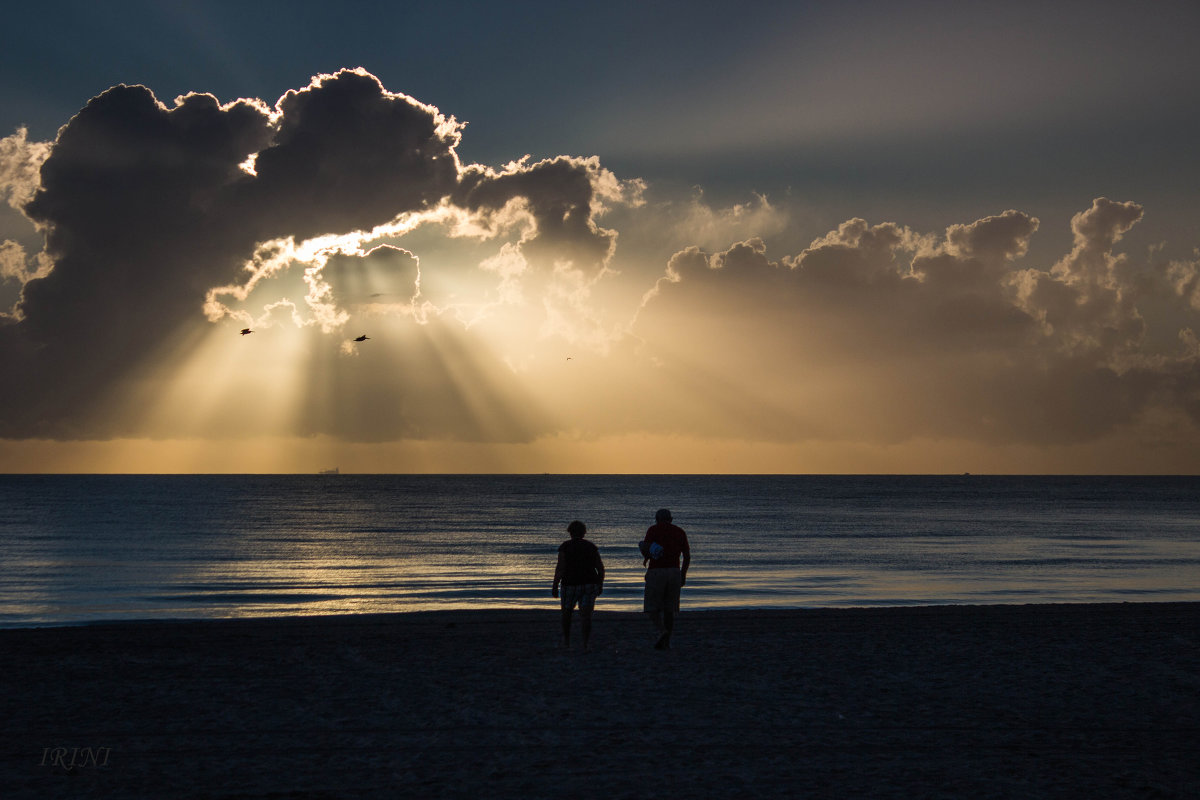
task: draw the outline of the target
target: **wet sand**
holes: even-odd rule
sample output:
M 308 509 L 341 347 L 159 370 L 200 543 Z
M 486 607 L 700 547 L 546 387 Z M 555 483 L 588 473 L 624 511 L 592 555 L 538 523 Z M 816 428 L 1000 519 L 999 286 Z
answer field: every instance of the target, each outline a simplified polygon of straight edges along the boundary
M 0 798 L 259 798 L 457 797 L 468 798 L 724 798 L 729 797 L 1168 798 L 1200 795 L 1200 604 L 1163 603 L 768 611 L 686 611 L 680 616 L 671 651 L 655 651 L 649 623 L 639 614 L 597 612 L 592 652 L 559 647 L 557 611 L 489 611 L 105 625 L 0 631 Z

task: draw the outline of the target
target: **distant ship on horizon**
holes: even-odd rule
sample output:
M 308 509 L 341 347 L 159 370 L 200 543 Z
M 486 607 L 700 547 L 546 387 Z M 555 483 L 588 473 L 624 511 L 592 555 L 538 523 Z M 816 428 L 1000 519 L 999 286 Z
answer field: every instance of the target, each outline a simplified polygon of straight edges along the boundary
M 318 474 L 323 475 L 339 475 L 340 473 L 339 468 L 333 467 L 334 468 L 320 470 Z

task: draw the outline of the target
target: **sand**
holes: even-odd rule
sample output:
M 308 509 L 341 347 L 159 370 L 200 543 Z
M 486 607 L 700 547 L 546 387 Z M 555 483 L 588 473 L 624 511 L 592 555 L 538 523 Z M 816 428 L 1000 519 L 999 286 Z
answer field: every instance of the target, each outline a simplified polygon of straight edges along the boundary
M 684 611 L 670 651 L 655 651 L 650 626 L 639 614 L 597 612 L 592 652 L 560 649 L 556 610 L 463 612 L 101 625 L 0 631 L 0 798 L 352 798 L 365 797 L 566 798 L 866 797 L 1029 798 L 1200 798 L 1200 605 L 1166 603 L 767 611 Z

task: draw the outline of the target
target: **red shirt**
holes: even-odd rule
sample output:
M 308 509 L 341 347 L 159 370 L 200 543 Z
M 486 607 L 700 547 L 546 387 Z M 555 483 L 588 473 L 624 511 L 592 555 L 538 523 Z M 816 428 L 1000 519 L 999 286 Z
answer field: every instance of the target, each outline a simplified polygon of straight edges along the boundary
M 685 531 L 674 524 L 664 522 L 655 524 L 648 529 L 644 540 L 648 546 L 658 542 L 665 550 L 661 557 L 649 561 L 648 568 L 680 568 L 680 556 L 685 555 L 690 561 L 690 550 L 688 541 Z

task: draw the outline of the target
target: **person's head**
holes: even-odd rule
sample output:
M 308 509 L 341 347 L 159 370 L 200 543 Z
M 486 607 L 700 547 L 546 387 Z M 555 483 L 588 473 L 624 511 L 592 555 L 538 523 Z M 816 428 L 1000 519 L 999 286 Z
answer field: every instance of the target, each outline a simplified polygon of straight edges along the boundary
M 583 538 L 586 532 L 586 528 L 585 524 L 578 520 L 573 520 L 567 527 L 567 531 L 573 539 Z
M 656 511 L 655 518 L 656 522 L 661 523 L 668 523 L 672 521 L 672 515 L 669 509 L 663 508 Z

